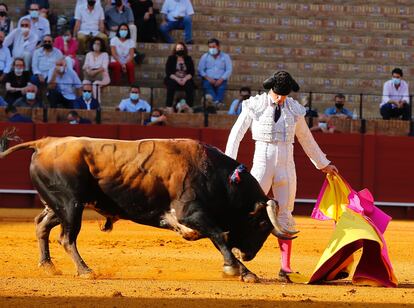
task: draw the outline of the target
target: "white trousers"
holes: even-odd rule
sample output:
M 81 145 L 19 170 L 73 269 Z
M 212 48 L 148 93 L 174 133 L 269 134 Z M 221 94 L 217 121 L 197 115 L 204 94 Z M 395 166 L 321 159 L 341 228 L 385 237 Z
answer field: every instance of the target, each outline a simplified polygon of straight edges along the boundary
M 251 173 L 256 179 L 265 193 L 268 194 L 271 187 L 273 193 L 274 199 L 278 201 L 279 207 L 278 219 L 281 224 L 291 229 L 296 225 L 292 215 L 296 192 L 296 174 L 293 156 L 293 144 L 281 142 L 271 143 L 260 141 L 256 141 L 252 168 Z

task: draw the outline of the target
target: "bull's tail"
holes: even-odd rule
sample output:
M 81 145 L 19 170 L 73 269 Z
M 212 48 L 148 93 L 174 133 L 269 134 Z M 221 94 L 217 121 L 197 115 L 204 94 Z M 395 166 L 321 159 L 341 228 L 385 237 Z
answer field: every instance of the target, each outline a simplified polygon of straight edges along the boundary
M 31 141 L 19 144 L 10 148 L 5 151 L 0 153 L 0 159 L 1 159 L 12 153 L 20 150 L 29 149 L 35 149 L 36 151 L 39 141 L 37 140 L 35 141 Z

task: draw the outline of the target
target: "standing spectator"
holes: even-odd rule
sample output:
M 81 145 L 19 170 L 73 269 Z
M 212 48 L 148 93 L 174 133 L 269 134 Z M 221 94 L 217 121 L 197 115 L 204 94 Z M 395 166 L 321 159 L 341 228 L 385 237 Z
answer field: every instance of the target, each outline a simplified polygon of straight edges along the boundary
M 101 6 L 97 5 L 95 0 L 88 0 L 87 5 L 77 7 L 75 14 L 75 19 L 74 34 L 77 38 L 79 42 L 79 52 L 83 54 L 91 39 L 96 36 L 102 38 L 106 43 L 107 37 L 105 34 L 104 21 L 104 12 Z
M 154 15 L 153 2 L 150 0 L 129 0 L 129 4 L 132 10 L 134 15 L 134 19 L 137 30 L 137 42 L 156 42 L 157 38 L 157 31 L 156 20 Z
M 43 37 L 43 42 L 42 47 L 35 50 L 33 55 L 32 66 L 32 70 L 33 74 L 31 82 L 38 87 L 40 87 L 46 84 L 49 71 L 55 66 L 56 61 L 62 58 L 63 56 L 60 50 L 53 47 L 53 40 L 52 36 L 48 34 Z
M 233 102 L 232 102 L 228 112 L 229 115 L 238 115 L 241 113 L 242 107 L 242 102 L 245 100 L 249 99 L 251 96 L 251 90 L 250 88 L 245 86 L 246 87 L 241 87 L 239 91 L 239 98 L 233 100 Z
M 132 85 L 130 91 L 130 97 L 122 100 L 117 108 L 118 111 L 133 112 L 151 112 L 151 107 L 148 102 L 142 99 L 140 99 L 140 87 L 137 85 Z
M 193 7 L 190 0 L 165 0 L 163 5 L 161 11 L 163 18 L 160 28 L 160 30 L 164 38 L 167 43 L 173 43 L 174 41 L 169 32 L 174 29 L 184 29 L 184 40 L 186 44 L 193 44 L 192 35 L 192 15 L 194 15 Z
M 121 73 L 127 73 L 128 78 L 128 82 L 131 84 L 135 82 L 135 78 L 134 63 L 133 61 L 135 48 L 135 43 L 130 37 L 130 32 L 129 28 L 127 24 L 121 24 L 119 27 L 115 37 L 111 39 L 110 43 L 111 47 L 112 60 L 109 66 L 112 71 L 112 79 L 115 84 L 120 84 L 121 78 Z
M 0 3 L 0 31 L 4 32 L 5 35 L 7 35 L 13 30 L 14 26 L 13 22 L 8 16 L 8 6 L 4 3 Z
M 100 94 L 100 88 L 109 84 L 110 80 L 108 71 L 109 57 L 106 51 L 104 40 L 96 36 L 91 42 L 91 51 L 87 53 L 84 65 L 83 66 L 83 71 L 84 79 L 90 81 L 93 85 L 93 94 L 94 98 L 98 98 Z
M 26 92 L 24 96 L 16 100 L 14 104 L 15 108 L 16 107 L 35 108 L 42 107 L 42 102 L 37 95 L 37 87 L 34 85 L 29 84 L 27 87 L 25 92 Z
M 210 94 L 215 105 L 218 109 L 223 106 L 224 95 L 227 87 L 227 81 L 232 72 L 232 63 L 229 55 L 220 50 L 220 42 L 215 38 L 208 40 L 208 45 L 209 49 L 207 53 L 203 54 L 199 62 L 198 69 L 199 74 L 203 79 L 202 84 L 205 94 Z
M 135 43 L 137 40 L 137 29 L 134 23 L 134 16 L 132 11 L 130 7 L 125 6 L 122 0 L 116 0 L 115 5 L 106 10 L 105 15 L 105 21 L 107 28 L 109 32 L 109 38 L 111 39 L 115 36 L 119 26 L 122 24 L 128 24 L 131 34 L 131 38 Z
M 34 32 L 30 31 L 31 27 L 30 19 L 25 18 L 20 21 L 20 26 L 9 33 L 6 37 L 3 43 L 4 47 L 9 47 L 13 44 L 12 54 L 13 58 L 23 58 L 25 63 L 25 70 L 29 70 L 31 67 L 31 63 L 32 55 L 36 47 L 39 38 Z
M 75 102 L 73 108 L 76 109 L 81 109 L 92 110 L 101 108 L 99 103 L 96 99 L 92 97 L 92 85 L 89 81 L 85 80 L 83 82 L 82 92 L 82 96 L 78 97 Z
M 335 95 L 334 100 L 335 106 L 330 107 L 326 109 L 324 113 L 326 116 L 333 117 L 348 118 L 352 118 L 353 114 L 352 112 L 344 107 L 345 101 L 345 96 L 341 93 L 339 93 Z
M 67 115 L 67 122 L 70 124 L 75 124 L 73 125 L 80 124 L 91 124 L 91 121 L 88 119 L 83 118 L 79 116 L 79 115 L 76 111 L 72 110 Z
M 67 67 L 67 63 L 64 58 L 62 58 L 56 62 L 55 67 L 50 70 L 48 76 L 48 90 L 49 88 L 48 98 L 50 105 L 50 107 L 54 108 L 61 107 L 68 108 L 72 108 L 74 103 L 77 96 L 80 96 L 80 88 L 82 87 L 81 82 L 75 71 L 71 68 Z
M 80 74 L 80 68 L 79 61 L 76 56 L 78 48 L 78 44 L 77 40 L 73 37 L 71 32 L 70 29 L 63 29 L 62 34 L 55 39 L 54 43 L 54 47 L 59 49 L 66 58 L 66 61 L 70 61 L 72 64 L 72 66 L 75 70 L 78 75 Z
M 403 75 L 403 72 L 401 68 L 394 68 L 392 72 L 392 79 L 385 82 L 383 88 L 383 94 L 382 101 L 380 105 L 380 113 L 384 120 L 388 120 L 392 118 L 398 118 L 402 117 L 402 120 L 409 120 L 410 118 L 409 94 L 408 83 L 402 79 Z
M 25 116 L 20 115 L 17 110 L 15 106 L 9 105 L 5 110 L 6 115 L 9 121 L 9 122 L 18 123 L 32 123 L 32 119 Z
M 6 96 L 5 98 L 9 105 L 14 104 L 15 101 L 25 95 L 28 86 L 30 82 L 31 76 L 29 72 L 24 70 L 25 63 L 23 58 L 15 58 L 13 62 L 13 70 L 7 74 L 4 81 L 6 89 Z
M 19 28 L 23 20 L 27 19 L 30 21 L 31 25 L 31 31 L 35 33 L 37 35 L 39 42 L 45 35 L 49 35 L 51 34 L 50 25 L 49 21 L 45 18 L 41 16 L 40 15 L 40 8 L 39 4 L 35 3 L 31 3 L 33 4 L 30 4 L 29 13 L 28 15 L 21 17 L 18 23 Z
M 10 72 L 12 63 L 12 60 L 9 48 L 3 46 L 3 44 L 5 37 L 5 33 L 2 31 L 0 31 L 0 82 L 1 84 L 4 80 L 6 75 Z
M 172 51 L 172 54 L 168 57 L 165 68 L 166 74 L 164 81 L 166 85 L 167 89 L 166 106 L 171 108 L 173 104 L 174 95 L 176 90 L 185 90 L 186 94 L 186 100 L 189 106 L 193 106 L 194 94 L 194 76 L 195 72 L 194 65 L 192 58 L 188 55 L 188 51 L 187 47 L 184 43 L 180 42 L 175 45 Z

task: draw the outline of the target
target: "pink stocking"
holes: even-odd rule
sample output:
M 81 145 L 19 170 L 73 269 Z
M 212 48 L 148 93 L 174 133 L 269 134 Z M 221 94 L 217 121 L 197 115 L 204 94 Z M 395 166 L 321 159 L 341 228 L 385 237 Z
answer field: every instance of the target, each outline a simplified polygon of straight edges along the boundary
M 292 271 L 290 267 L 290 261 L 292 246 L 292 240 L 284 240 L 278 239 L 281 255 L 281 269 L 286 272 L 292 272 Z

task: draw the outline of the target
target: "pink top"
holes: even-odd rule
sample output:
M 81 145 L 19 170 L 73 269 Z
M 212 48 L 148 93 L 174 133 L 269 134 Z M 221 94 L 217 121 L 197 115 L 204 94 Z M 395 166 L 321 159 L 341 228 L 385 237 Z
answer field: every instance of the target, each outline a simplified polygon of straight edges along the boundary
M 65 52 L 64 47 L 64 41 L 62 36 L 57 36 L 54 42 L 54 47 L 58 48 L 65 56 L 69 56 L 76 57 L 76 55 L 78 48 L 78 43 L 76 39 L 72 38 L 68 41 L 67 49 Z
M 107 71 L 108 71 L 109 58 L 108 53 L 104 52 L 103 52 L 97 57 L 94 56 L 94 51 L 93 53 L 92 51 L 87 53 L 83 67 L 83 69 L 87 69 L 104 68 L 106 72 Z

